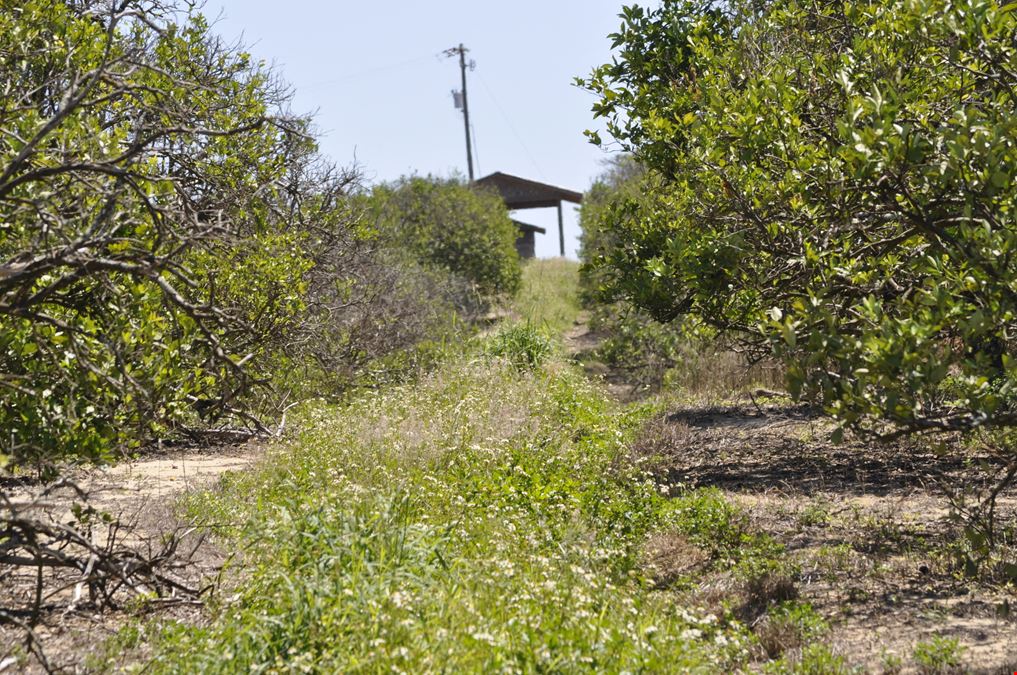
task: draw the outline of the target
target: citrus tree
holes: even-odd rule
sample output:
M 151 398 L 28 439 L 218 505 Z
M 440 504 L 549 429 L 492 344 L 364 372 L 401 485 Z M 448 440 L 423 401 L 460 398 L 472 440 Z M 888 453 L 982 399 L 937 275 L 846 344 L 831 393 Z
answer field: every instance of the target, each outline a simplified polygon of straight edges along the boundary
M 379 234 L 394 246 L 408 252 L 416 261 L 433 268 L 441 269 L 469 282 L 484 296 L 516 293 L 521 283 L 520 262 L 514 243 L 518 233 L 501 198 L 495 193 L 473 188 L 459 180 L 414 176 L 376 187 L 371 194 L 370 202 Z
M 305 120 L 281 113 L 288 96 L 252 58 L 215 37 L 202 17 L 178 3 L 155 0 L 0 0 L 0 307 L 0 456 L 37 464 L 55 458 L 100 458 L 200 416 L 247 417 L 251 387 L 265 380 L 282 336 L 307 305 L 306 290 L 318 255 L 347 224 L 335 207 L 347 179 L 319 166 Z
M 982 1 L 892 0 L 846 3 L 781 0 L 767 3 L 665 1 L 658 9 L 625 8 L 621 30 L 613 36 L 618 59 L 595 70 L 582 84 L 599 96 L 594 112 L 607 119 L 610 134 L 662 180 L 662 188 L 611 222 L 618 245 L 597 258 L 607 294 L 627 298 L 666 321 L 686 315 L 739 337 L 744 347 L 760 355 L 774 351 L 788 363 L 791 393 L 820 400 L 846 425 L 885 432 L 887 420 L 906 432 L 1001 429 L 1017 422 L 1012 400 L 1016 374 L 1010 348 L 1017 307 L 1017 149 L 1015 145 L 1017 64 L 1013 7 Z M 1012 466 L 1016 453 L 1003 449 Z

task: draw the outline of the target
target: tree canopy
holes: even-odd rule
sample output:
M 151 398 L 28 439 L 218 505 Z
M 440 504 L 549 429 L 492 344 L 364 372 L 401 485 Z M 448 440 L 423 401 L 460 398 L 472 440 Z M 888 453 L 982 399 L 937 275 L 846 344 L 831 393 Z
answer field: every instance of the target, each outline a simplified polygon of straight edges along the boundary
M 389 184 L 377 186 L 372 193 L 371 204 L 379 233 L 396 246 L 405 250 L 420 263 L 447 271 L 473 284 L 481 295 L 515 294 L 520 285 L 521 275 L 519 257 L 515 249 L 515 240 L 518 233 L 501 198 L 495 193 L 472 187 L 455 178 L 447 179 L 413 176 Z
M 0 250 L 0 455 L 34 461 L 56 456 L 101 457 L 111 449 L 177 425 L 195 413 L 245 416 L 245 399 L 253 384 L 266 381 L 267 356 L 280 347 L 280 337 L 306 304 L 307 276 L 322 251 L 349 230 L 344 212 L 336 207 L 348 178 L 319 165 L 305 120 L 284 113 L 289 94 L 250 56 L 216 38 L 200 15 L 157 0 L 87 0 L 76 3 L 2 0 L 0 8 Z
M 871 429 L 888 419 L 906 430 L 962 430 L 1015 424 L 1017 415 L 1010 403 L 1017 375 L 1009 348 L 1017 311 L 1017 149 L 1015 145 L 1017 65 L 1014 6 L 976 0 L 884 0 L 844 3 L 786 0 L 765 3 L 664 1 L 658 9 L 626 7 L 621 28 L 612 38 L 619 55 L 581 82 L 599 97 L 594 112 L 607 119 L 610 135 L 662 181 L 650 198 L 619 204 L 610 222 L 618 245 L 597 258 L 605 297 L 626 297 L 664 321 L 686 316 L 738 336 L 745 348 L 758 355 L 775 352 L 787 362 L 792 394 L 820 399 L 845 423 Z

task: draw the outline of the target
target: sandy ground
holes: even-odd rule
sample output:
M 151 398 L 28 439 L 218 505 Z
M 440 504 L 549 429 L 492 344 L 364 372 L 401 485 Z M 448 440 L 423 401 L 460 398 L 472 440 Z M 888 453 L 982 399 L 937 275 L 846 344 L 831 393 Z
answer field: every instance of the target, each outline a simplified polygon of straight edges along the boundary
M 189 491 L 207 488 L 226 472 L 242 470 L 252 465 L 264 452 L 264 446 L 256 441 L 241 445 L 170 449 L 109 467 L 72 471 L 68 478 L 88 496 L 88 505 L 126 525 L 117 535 L 124 545 L 150 556 L 170 534 L 182 537 L 178 551 L 179 567 L 173 567 L 173 577 L 199 588 L 213 580 L 227 555 L 208 542 L 207 533 L 190 528 L 179 508 L 179 499 Z M 34 631 L 52 668 L 67 672 L 86 672 L 107 639 L 140 614 L 128 598 L 118 609 L 98 611 L 81 594 L 70 571 L 47 576 L 45 606 Z M 24 631 L 0 624 L 0 673 L 42 672 L 38 662 L 26 656 Z M 35 585 L 34 571 L 21 568 L 0 577 L 0 584 L 13 602 L 3 604 L 14 609 L 30 607 Z M 58 523 L 70 521 L 72 504 L 83 502 L 76 491 L 62 488 L 30 512 Z M 42 486 L 29 482 L 3 484 L 4 493 L 20 508 L 32 503 Z M 182 618 L 196 615 L 201 605 L 183 600 L 169 603 L 164 613 Z M 94 538 L 97 542 L 108 536 L 109 528 L 97 528 Z
M 249 466 L 257 454 L 257 447 L 248 447 L 243 449 L 222 454 L 197 453 L 193 451 L 169 452 L 166 457 L 148 459 L 120 464 L 98 472 L 90 478 L 102 489 L 98 494 L 111 501 L 165 498 L 192 489 L 206 487 L 225 472 L 241 470 Z

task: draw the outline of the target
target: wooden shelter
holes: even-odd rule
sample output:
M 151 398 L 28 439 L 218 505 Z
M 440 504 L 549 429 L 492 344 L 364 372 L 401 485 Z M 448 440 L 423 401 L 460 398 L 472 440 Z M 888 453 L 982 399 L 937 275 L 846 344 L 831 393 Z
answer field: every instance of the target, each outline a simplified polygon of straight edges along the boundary
M 565 247 L 562 205 L 565 201 L 581 205 L 583 197 L 581 193 L 503 173 L 497 172 L 476 180 L 475 184 L 492 188 L 498 191 L 509 210 L 516 210 L 536 208 L 558 208 L 558 224 L 561 256 L 565 257 Z M 520 238 L 527 236 L 534 239 L 534 232 L 547 232 L 542 228 L 537 228 L 528 232 L 521 229 Z
M 535 244 L 535 233 L 546 234 L 545 228 L 513 220 L 518 230 L 518 235 L 515 243 L 517 252 L 521 258 L 527 259 L 536 257 Z

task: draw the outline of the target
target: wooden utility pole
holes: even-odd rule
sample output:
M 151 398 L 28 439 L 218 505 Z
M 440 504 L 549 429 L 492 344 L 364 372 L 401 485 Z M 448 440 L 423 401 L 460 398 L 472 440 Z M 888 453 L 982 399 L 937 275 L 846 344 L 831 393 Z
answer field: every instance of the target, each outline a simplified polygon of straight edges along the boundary
M 467 90 L 467 78 L 466 76 L 467 64 L 465 56 L 469 50 L 460 42 L 459 46 L 446 50 L 445 54 L 450 57 L 458 54 L 460 64 L 462 88 L 461 92 L 462 108 L 464 117 L 468 170 L 468 176 L 471 183 L 474 181 L 474 170 L 472 154 L 471 128 L 469 118 L 469 114 Z M 472 70 L 474 63 L 470 61 L 469 65 Z

